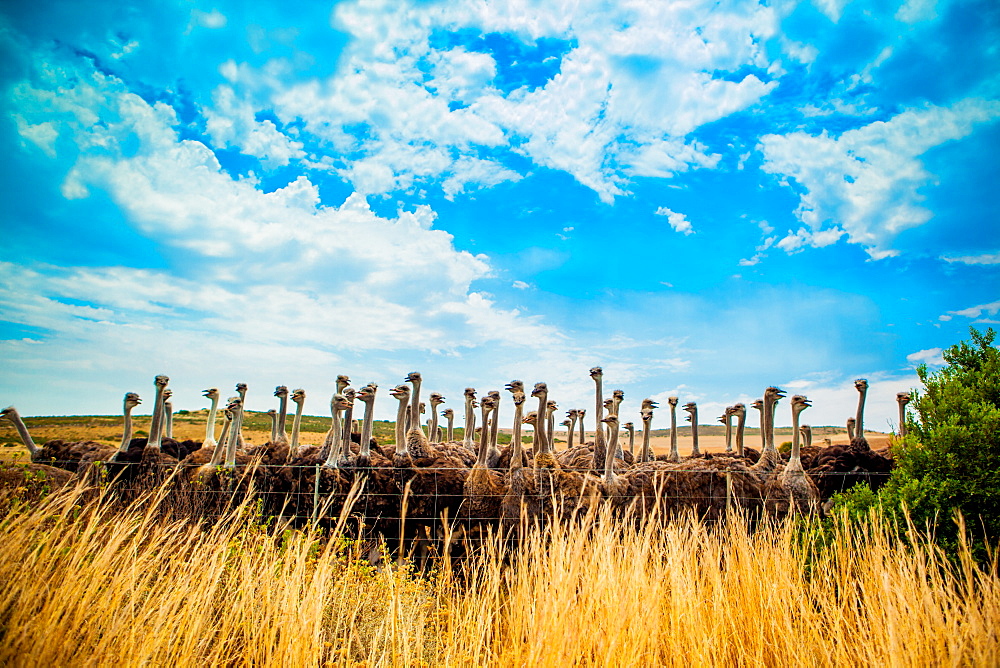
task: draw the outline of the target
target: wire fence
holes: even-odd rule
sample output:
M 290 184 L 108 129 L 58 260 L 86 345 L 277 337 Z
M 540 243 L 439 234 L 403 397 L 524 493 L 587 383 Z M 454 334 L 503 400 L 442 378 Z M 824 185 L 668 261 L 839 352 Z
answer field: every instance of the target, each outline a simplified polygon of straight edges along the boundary
M 889 472 L 862 471 L 809 473 L 818 496 L 801 500 L 796 487 L 781 486 L 781 469 L 771 472 L 702 467 L 689 462 L 685 470 L 632 468 L 623 470 L 610 485 L 588 468 L 520 469 L 520 473 L 439 467 L 373 467 L 369 468 L 254 464 L 232 468 L 177 464 L 96 462 L 87 464 L 54 461 L 54 466 L 76 471 L 78 479 L 126 504 L 158 488 L 166 494 L 170 514 L 210 522 L 250 499 L 260 522 L 279 526 L 336 529 L 352 538 L 388 545 L 393 551 L 423 562 L 446 551 L 463 552 L 491 531 L 514 531 L 521 525 L 583 516 L 606 504 L 641 521 L 650 517 L 668 521 L 692 513 L 708 524 L 718 523 L 735 509 L 754 517 L 823 512 L 823 504 L 834 494 L 865 482 L 875 490 L 888 480 Z

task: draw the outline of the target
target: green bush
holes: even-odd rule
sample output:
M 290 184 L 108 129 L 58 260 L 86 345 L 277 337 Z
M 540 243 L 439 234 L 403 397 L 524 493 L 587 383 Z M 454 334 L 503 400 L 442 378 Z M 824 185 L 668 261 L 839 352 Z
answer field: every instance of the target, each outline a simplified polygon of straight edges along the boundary
M 1000 535 L 1000 351 L 993 344 L 995 333 L 991 328 L 984 333 L 970 328 L 971 338 L 943 351 L 946 366 L 934 373 L 922 364 L 916 371 L 926 391 L 912 393 L 915 413 L 908 418 L 908 436 L 894 445 L 896 466 L 887 483 L 877 494 L 860 486 L 837 498 L 836 507 L 846 509 L 852 517 L 863 517 L 870 508 L 877 506 L 903 524 L 905 512 L 918 530 L 930 530 L 949 553 L 956 554 L 960 535 L 955 512 L 963 515 L 977 558 L 986 559 L 988 545 L 995 545 Z

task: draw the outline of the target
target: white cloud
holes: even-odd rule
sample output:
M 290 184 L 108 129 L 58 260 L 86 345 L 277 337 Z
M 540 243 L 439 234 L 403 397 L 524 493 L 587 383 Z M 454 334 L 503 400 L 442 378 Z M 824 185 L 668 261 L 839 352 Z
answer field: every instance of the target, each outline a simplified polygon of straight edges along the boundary
M 253 107 L 248 101 L 237 99 L 233 88 L 229 86 L 219 86 L 213 94 L 213 106 L 203 110 L 206 118 L 206 129 L 213 142 L 219 147 L 236 147 L 246 154 L 260 158 L 265 167 L 285 166 L 292 160 L 300 159 L 305 156 L 302 143 L 291 139 L 279 131 L 271 120 L 256 121 Z
M 941 366 L 945 364 L 942 354 L 942 349 L 938 347 L 918 351 L 907 355 L 905 359 L 915 365 L 925 363 L 932 366 Z
M 526 282 L 519 280 L 513 281 L 512 287 L 516 289 L 523 290 L 528 288 L 531 286 Z
M 685 215 L 672 211 L 665 207 L 661 206 L 655 211 L 655 215 L 666 216 L 669 224 L 674 231 L 687 235 L 694 233 L 693 228 L 689 220 L 686 219 Z
M 984 313 L 993 316 L 1000 312 L 1000 301 L 996 301 L 988 304 L 984 304 L 975 306 L 960 310 L 947 312 L 952 316 L 961 316 L 969 318 L 978 318 Z
M 818 136 L 800 132 L 783 135 L 765 135 L 757 146 L 764 156 L 763 170 L 792 178 L 801 186 L 800 204 L 795 214 L 805 226 L 779 243 L 779 247 L 791 252 L 805 245 L 820 246 L 834 242 L 845 233 L 849 242 L 862 245 L 874 260 L 898 254 L 890 246 L 899 232 L 926 223 L 933 214 L 920 205 L 923 199 L 920 189 L 932 182 L 933 176 L 924 169 L 919 157 L 933 147 L 969 135 L 978 124 L 995 121 L 1000 115 L 1000 102 L 968 98 L 948 108 L 931 106 L 902 112 L 888 121 L 879 121 L 834 137 L 824 132 Z
M 894 17 L 901 22 L 912 24 L 937 18 L 937 0 L 906 0 L 899 8 Z
M 967 256 L 942 256 L 940 259 L 950 263 L 958 263 L 972 265 L 993 265 L 1000 264 L 1000 253 L 990 253 L 981 255 Z

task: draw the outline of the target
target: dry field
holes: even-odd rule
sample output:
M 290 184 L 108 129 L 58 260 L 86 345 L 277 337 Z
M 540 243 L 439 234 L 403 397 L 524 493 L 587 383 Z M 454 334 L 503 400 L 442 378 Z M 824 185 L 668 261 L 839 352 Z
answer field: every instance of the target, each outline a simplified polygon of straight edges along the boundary
M 0 498 L 0 664 L 13 666 L 154 665 L 250 665 L 374 667 L 461 666 L 996 666 L 1000 661 L 1000 582 L 995 568 L 980 570 L 967 558 L 953 565 L 925 541 L 907 547 L 881 531 L 838 526 L 825 546 L 789 523 L 748 532 L 738 518 L 712 528 L 691 520 L 636 524 L 602 514 L 572 526 L 556 525 L 529 531 L 517 548 L 493 538 L 465 562 L 442 560 L 436 570 L 420 575 L 404 564 L 373 568 L 365 558 L 366 547 L 337 537 L 336 528 L 323 535 L 261 526 L 250 502 L 234 508 L 220 522 L 206 526 L 171 513 L 169 495 L 155 493 L 124 508 L 90 490 L 70 488 L 35 505 Z

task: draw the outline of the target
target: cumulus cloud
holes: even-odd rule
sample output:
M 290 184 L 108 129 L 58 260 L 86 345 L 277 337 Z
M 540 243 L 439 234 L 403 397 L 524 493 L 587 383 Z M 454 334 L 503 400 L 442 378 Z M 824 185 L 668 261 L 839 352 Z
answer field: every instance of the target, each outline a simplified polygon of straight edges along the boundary
M 932 182 L 933 176 L 924 169 L 920 156 L 933 147 L 967 136 L 979 125 L 1000 118 L 1000 102 L 967 98 L 949 107 L 929 107 L 905 111 L 886 121 L 878 121 L 835 137 L 824 131 L 819 135 L 797 132 L 785 135 L 768 134 L 762 137 L 758 147 L 764 158 L 763 170 L 795 180 L 799 187 L 800 204 L 795 213 L 804 226 L 777 244 L 789 253 L 806 245 L 817 247 L 827 245 L 846 235 L 849 242 L 862 245 L 873 260 L 898 254 L 890 245 L 900 232 L 927 222 L 933 214 L 922 206 L 921 188 Z
M 953 316 L 960 316 L 968 318 L 979 318 L 985 314 L 992 316 L 997 315 L 1000 310 L 1000 301 L 979 305 L 955 311 L 949 311 L 947 316 L 941 316 L 941 320 L 951 320 Z M 973 322 L 990 322 L 985 320 L 976 320 Z
M 925 363 L 932 366 L 941 366 L 945 364 L 942 354 L 942 349 L 938 347 L 918 351 L 907 355 L 905 359 L 915 365 Z
M 1000 253 L 989 253 L 985 254 L 970 256 L 942 256 L 941 259 L 950 263 L 957 263 L 971 265 L 993 265 L 1000 264 Z
M 669 209 L 661 206 L 655 211 L 655 215 L 666 216 L 669 224 L 674 231 L 687 235 L 693 234 L 694 230 L 689 220 L 682 214 L 672 211 Z

